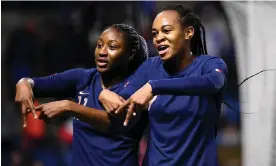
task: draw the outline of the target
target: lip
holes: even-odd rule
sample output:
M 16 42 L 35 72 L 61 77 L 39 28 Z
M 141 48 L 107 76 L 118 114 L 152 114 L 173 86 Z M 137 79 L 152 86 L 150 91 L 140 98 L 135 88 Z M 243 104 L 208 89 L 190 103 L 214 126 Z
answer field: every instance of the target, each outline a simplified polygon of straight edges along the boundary
M 164 50 L 158 51 L 158 54 L 161 56 L 163 56 L 169 51 L 170 47 L 168 47 Z
M 108 60 L 105 58 L 97 58 L 96 60 L 97 66 L 102 67 L 106 67 L 108 63 Z

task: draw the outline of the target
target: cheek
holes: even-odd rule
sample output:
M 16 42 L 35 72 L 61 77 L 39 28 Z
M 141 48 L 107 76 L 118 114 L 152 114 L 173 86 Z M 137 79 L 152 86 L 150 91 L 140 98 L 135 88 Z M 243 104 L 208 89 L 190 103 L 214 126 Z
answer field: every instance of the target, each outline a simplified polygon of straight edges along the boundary
M 184 47 L 185 43 L 185 42 L 184 38 L 179 35 L 180 36 L 175 37 L 173 42 L 173 46 L 175 50 L 175 51 L 179 51 Z
M 109 55 L 111 56 L 109 57 L 110 59 L 111 64 L 118 65 L 123 64 L 121 63 L 126 63 L 124 62 L 128 59 L 127 58 L 123 52 L 119 51 L 111 51 Z
M 94 53 L 95 58 L 98 54 L 98 49 L 96 48 L 94 52 Z

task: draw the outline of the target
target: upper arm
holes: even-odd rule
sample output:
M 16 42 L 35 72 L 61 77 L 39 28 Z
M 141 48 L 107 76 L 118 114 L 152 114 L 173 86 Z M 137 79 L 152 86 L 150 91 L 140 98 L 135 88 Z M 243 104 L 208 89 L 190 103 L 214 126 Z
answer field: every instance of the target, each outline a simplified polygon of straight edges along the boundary
M 44 77 L 32 78 L 34 82 L 34 92 L 36 96 L 44 96 L 42 97 L 51 96 L 57 96 L 55 95 L 66 96 L 75 93 L 76 89 L 79 84 L 81 84 L 83 77 L 83 69 L 72 69 L 63 72 L 48 76 Z
M 147 83 L 148 79 L 148 72 L 150 64 L 150 60 L 147 60 L 138 68 L 130 80 L 130 82 L 117 94 L 122 97 L 126 100 L 139 89 L 145 84 Z M 110 132 L 114 132 L 125 133 L 137 126 L 145 125 L 146 128 L 147 122 L 147 111 L 142 111 L 137 113 L 137 115 L 133 117 L 127 126 L 123 126 L 123 123 L 125 119 L 126 113 L 114 117 L 110 117 L 111 123 L 109 130 Z
M 228 72 L 227 66 L 223 60 L 220 58 L 218 57 L 214 57 L 206 61 L 203 67 L 203 75 L 207 75 L 213 83 L 217 86 L 221 88 L 225 86 Z
M 123 97 L 124 99 L 128 99 L 128 98 L 145 84 L 148 82 L 149 78 L 148 79 L 148 74 L 150 66 L 150 59 L 148 59 L 138 68 L 132 76 L 132 77 L 129 82 L 118 94 L 119 95 Z

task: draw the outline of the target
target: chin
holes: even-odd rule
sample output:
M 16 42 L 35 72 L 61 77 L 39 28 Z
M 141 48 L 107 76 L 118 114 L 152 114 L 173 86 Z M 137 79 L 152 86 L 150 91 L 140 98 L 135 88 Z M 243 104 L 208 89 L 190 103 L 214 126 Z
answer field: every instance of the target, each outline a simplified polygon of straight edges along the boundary
M 102 74 L 108 72 L 108 68 L 101 68 L 97 66 L 96 68 L 98 72 Z
M 171 59 L 171 55 L 170 54 L 166 54 L 164 55 L 159 55 L 159 57 L 160 57 L 162 61 L 166 61 Z

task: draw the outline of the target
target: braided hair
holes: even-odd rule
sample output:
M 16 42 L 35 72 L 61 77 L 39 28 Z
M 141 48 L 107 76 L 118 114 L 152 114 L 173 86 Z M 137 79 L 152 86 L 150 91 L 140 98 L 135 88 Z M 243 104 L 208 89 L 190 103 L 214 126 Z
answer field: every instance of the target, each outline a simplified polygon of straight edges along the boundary
M 144 38 L 137 33 L 134 28 L 128 25 L 124 24 L 114 24 L 110 26 L 106 29 L 110 28 L 114 28 L 124 33 L 125 36 L 128 43 L 130 44 L 131 48 L 131 57 L 128 67 L 129 65 L 129 69 L 130 73 L 133 73 L 148 57 L 148 49 L 147 44 Z
M 161 11 L 173 11 L 177 12 L 181 19 L 180 18 L 182 26 L 192 26 L 194 29 L 194 35 L 191 40 L 191 44 L 190 48 L 193 55 L 202 55 L 202 54 L 206 55 L 208 54 L 207 51 L 205 35 L 205 29 L 201 22 L 200 18 L 192 12 L 192 10 L 181 5 L 171 5 L 166 7 Z M 203 32 L 203 39 L 201 36 L 201 32 Z

